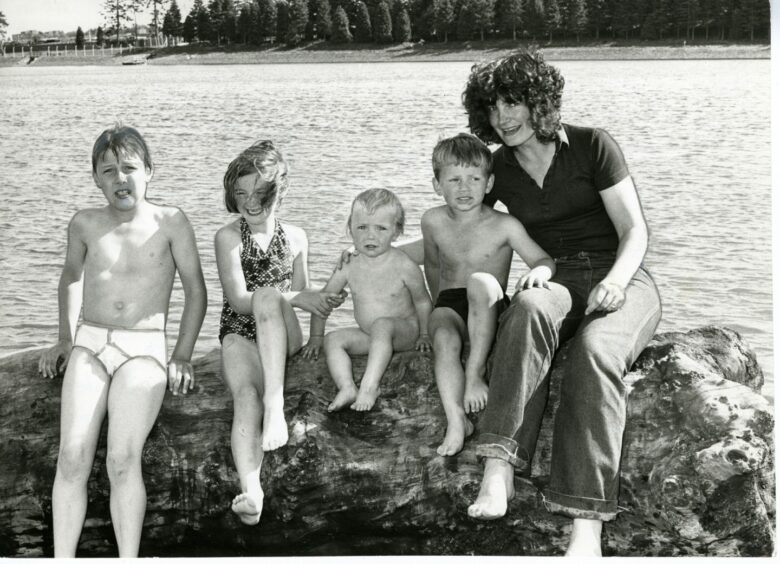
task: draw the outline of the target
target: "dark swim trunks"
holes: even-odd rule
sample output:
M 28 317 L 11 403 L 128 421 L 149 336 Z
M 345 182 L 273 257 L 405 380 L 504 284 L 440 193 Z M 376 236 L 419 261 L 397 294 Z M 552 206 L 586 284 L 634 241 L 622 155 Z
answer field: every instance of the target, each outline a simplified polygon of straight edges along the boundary
M 290 291 L 292 282 L 293 256 L 287 237 L 278 220 L 276 221 L 274 234 L 266 252 L 263 251 L 252 237 L 251 231 L 243 216 L 240 220 L 241 242 L 240 258 L 248 292 L 252 292 L 260 287 L 273 287 L 282 292 Z M 252 341 L 256 340 L 255 320 L 252 315 L 237 314 L 231 307 L 226 297 L 223 293 L 223 309 L 221 314 L 219 339 L 220 344 L 226 334 L 234 333 Z
M 469 306 L 466 288 L 452 288 L 440 291 L 436 301 L 435 308 L 446 307 L 454 310 L 463 320 L 467 325 L 468 319 Z M 499 304 L 498 314 L 500 315 L 510 304 L 510 300 L 508 296 L 504 295 L 502 300 Z

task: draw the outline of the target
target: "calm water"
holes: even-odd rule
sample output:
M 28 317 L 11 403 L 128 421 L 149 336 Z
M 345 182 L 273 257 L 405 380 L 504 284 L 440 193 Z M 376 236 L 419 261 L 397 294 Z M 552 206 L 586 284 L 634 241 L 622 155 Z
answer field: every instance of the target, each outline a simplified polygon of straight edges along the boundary
M 221 179 L 228 161 L 255 139 L 272 138 L 281 145 L 291 165 L 291 189 L 282 209 L 282 218 L 306 228 L 311 241 L 310 268 L 315 286 L 325 282 L 340 248 L 346 247 L 345 222 L 351 197 L 367 187 L 387 187 L 399 193 L 408 210 L 407 235 L 417 236 L 422 211 L 440 202 L 430 187 L 430 152 L 438 137 L 466 130 L 460 95 L 470 63 L 394 63 L 382 64 L 1 68 L 0 73 L 0 170 L 4 203 L 0 210 L 3 245 L 0 251 L 0 354 L 53 342 L 57 332 L 57 281 L 64 258 L 67 221 L 77 209 L 104 204 L 90 177 L 90 149 L 95 137 L 118 118 L 135 125 L 147 136 L 157 165 L 149 197 L 184 209 L 195 228 L 209 292 L 209 309 L 197 350 L 198 355 L 216 347 L 221 296 L 212 243 L 215 231 L 230 219 L 221 202 Z M 621 144 L 640 193 L 653 238 L 646 261 L 660 288 L 665 305 L 661 330 L 685 330 L 706 324 L 728 325 L 743 334 L 753 347 L 770 381 L 764 392 L 772 396 L 772 343 L 770 141 L 770 60 L 741 61 L 587 61 L 558 63 L 567 81 L 563 121 L 606 128 Z M 169 331 L 175 336 L 184 296 L 178 284 L 174 293 Z M 349 302 L 329 320 L 329 328 L 352 323 Z M 511 284 L 522 269 L 516 264 Z

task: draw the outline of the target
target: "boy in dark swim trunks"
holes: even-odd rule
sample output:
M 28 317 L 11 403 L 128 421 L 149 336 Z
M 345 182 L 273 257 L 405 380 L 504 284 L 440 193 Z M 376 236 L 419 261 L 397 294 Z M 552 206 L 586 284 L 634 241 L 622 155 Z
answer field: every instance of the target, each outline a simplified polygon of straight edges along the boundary
M 493 187 L 492 154 L 480 140 L 468 134 L 461 134 L 438 142 L 433 152 L 434 190 L 446 200 L 444 205 L 426 211 L 421 220 L 425 254 L 424 263 L 426 279 L 435 305 L 429 324 L 435 357 L 434 370 L 448 425 L 444 440 L 436 451 L 443 456 L 454 455 L 462 449 L 465 438 L 473 432 L 473 426 L 465 414 L 482 410 L 487 402 L 486 363 L 496 329 L 498 316 L 509 302 L 506 292 L 513 251 L 517 252 L 531 269 L 517 282 L 516 291 L 533 287 L 545 287 L 555 271 L 554 261 L 529 236 L 520 222 L 510 215 L 496 211 L 482 203 L 484 197 Z M 470 352 L 464 369 L 461 363 L 461 349 L 466 338 L 470 341 Z

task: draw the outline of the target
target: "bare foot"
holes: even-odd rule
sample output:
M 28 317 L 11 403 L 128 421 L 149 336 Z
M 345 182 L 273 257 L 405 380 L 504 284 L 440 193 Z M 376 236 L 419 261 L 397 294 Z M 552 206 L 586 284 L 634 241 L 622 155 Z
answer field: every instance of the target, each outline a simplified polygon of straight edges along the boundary
M 328 411 L 331 412 L 339 410 L 354 403 L 358 393 L 358 389 L 353 385 L 350 387 L 340 389 L 334 399 L 328 406 Z
M 378 388 L 370 390 L 366 389 L 362 386 L 358 390 L 356 401 L 351 405 L 351 409 L 358 411 L 366 411 L 371 410 L 374 405 L 379 394 L 379 390 Z
M 486 462 L 483 478 L 477 500 L 467 510 L 469 516 L 477 519 L 490 520 L 502 517 L 506 514 L 508 503 L 514 496 L 514 469 L 509 463 L 497 458 L 489 458 Z
M 242 522 L 247 525 L 256 525 L 260 519 L 263 506 L 263 495 L 254 498 L 247 493 L 241 493 L 233 499 L 231 508 L 233 512 L 237 514 Z
M 487 403 L 488 391 L 488 387 L 483 376 L 476 376 L 470 377 L 467 373 L 465 382 L 464 401 L 464 409 L 466 413 L 475 413 L 484 409 Z
M 262 436 L 262 448 L 265 452 L 277 449 L 287 444 L 289 438 L 287 424 L 284 417 L 283 402 L 272 402 L 277 405 L 266 405 L 264 410 Z
M 601 542 L 602 522 L 599 520 L 577 518 L 573 520 L 571 536 L 565 556 L 587 557 L 602 557 Z
M 442 456 L 453 456 L 462 450 L 465 439 L 473 433 L 474 427 L 469 419 L 464 415 L 454 421 L 448 423 L 447 429 L 442 443 L 437 449 L 437 453 Z

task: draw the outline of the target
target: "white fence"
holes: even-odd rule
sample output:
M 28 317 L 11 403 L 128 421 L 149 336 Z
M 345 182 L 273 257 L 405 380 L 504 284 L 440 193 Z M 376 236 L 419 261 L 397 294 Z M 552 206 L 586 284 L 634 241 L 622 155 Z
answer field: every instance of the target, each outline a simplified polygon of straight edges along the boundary
M 61 56 L 77 56 L 81 57 L 98 56 L 112 56 L 115 54 L 131 53 L 133 50 L 133 46 L 106 47 L 84 46 L 81 50 L 75 46 L 71 47 L 69 46 L 45 46 L 41 45 L 25 47 L 19 47 L 12 45 L 11 47 L 3 46 L 4 56 L 17 57 L 33 57 L 52 56 L 56 57 Z

